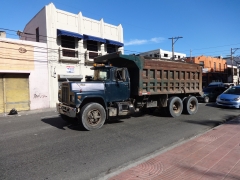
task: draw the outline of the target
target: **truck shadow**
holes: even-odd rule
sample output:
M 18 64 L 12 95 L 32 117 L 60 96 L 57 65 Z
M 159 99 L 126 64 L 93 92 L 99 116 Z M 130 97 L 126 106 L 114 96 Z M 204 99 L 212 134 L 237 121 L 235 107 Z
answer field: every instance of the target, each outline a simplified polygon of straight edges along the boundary
M 57 116 L 59 117 L 50 117 L 41 119 L 41 121 L 52 126 L 62 130 L 66 130 L 66 128 L 77 131 L 88 131 L 81 126 L 79 125 L 78 124 L 77 120 L 64 120 L 60 117 L 62 116 Z M 124 119 L 128 119 L 132 117 L 128 116 L 127 117 L 115 118 L 117 117 L 112 117 L 107 120 L 106 120 L 105 124 L 109 124 L 122 123 Z
M 111 117 L 107 120 L 106 120 L 105 124 L 111 124 L 120 123 L 124 122 L 123 119 L 128 119 L 132 117 L 128 116 L 124 117 L 126 116 L 121 117 L 117 118 L 119 117 Z
M 65 121 L 59 116 L 57 117 L 53 117 L 45 118 L 41 119 L 41 121 L 52 126 L 62 130 L 66 130 L 66 128 L 78 131 L 87 131 L 84 128 L 79 126 L 77 122 L 78 121 L 73 120 Z
M 228 115 L 224 116 L 221 120 L 201 120 L 201 121 L 187 120 L 183 121 L 189 123 L 193 124 L 206 125 L 204 126 L 214 127 L 218 126 L 222 124 L 228 123 L 229 124 L 240 124 L 240 122 L 238 120 L 234 120 L 239 116 L 233 115 Z
M 163 109 L 159 110 L 147 110 L 143 112 L 136 112 L 136 113 L 131 116 L 133 117 L 141 117 L 147 115 L 159 117 L 171 117 L 170 114 L 165 110 L 167 109 Z

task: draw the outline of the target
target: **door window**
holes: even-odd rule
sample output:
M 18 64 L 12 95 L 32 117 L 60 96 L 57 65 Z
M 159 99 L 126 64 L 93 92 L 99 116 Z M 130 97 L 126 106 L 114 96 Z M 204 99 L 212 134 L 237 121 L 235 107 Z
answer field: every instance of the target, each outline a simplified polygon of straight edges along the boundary
M 119 81 L 126 81 L 126 70 L 123 68 L 119 69 L 116 69 L 115 73 L 114 80 Z

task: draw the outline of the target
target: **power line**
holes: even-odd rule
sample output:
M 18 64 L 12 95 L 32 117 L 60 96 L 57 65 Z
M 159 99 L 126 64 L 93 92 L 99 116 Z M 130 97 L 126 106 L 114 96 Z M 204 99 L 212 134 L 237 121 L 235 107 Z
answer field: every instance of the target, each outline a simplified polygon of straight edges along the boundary
M 209 49 L 222 47 L 231 46 L 240 44 L 240 43 L 236 43 L 236 44 L 227 45 L 221 46 L 209 47 L 198 49 L 192 49 L 193 52 L 193 50 L 196 51 L 205 49 Z M 132 50 L 124 49 L 124 51 L 128 52 L 135 53 L 139 54 L 143 52 Z M 18 31 L 5 28 L 0 28 L 1 29 L 14 32 L 18 32 Z M 52 39 L 56 39 L 54 40 L 58 39 L 53 37 L 40 35 L 38 36 L 42 37 L 46 37 Z M 56 41 L 47 40 L 45 39 L 40 39 L 44 41 L 50 42 L 54 42 L 55 43 Z M 46 49 L 50 50 L 59 51 L 59 49 L 47 48 Z M 77 44 L 81 44 L 83 45 L 79 47 L 84 47 L 84 46 L 83 42 Z M 224 50 L 218 52 L 223 52 L 228 51 L 230 50 L 225 50 L 223 51 Z M 214 53 L 212 52 L 204 52 L 204 54 L 209 53 Z M 35 35 L 37 34 L 27 33 L 30 35 Z M 35 40 L 36 39 L 28 36 L 28 38 L 33 39 Z M 88 44 L 94 46 L 96 45 L 93 44 Z M 36 46 L 32 45 L 35 47 L 39 47 L 40 46 Z M 184 51 L 188 51 L 190 50 L 186 50 Z M 219 51 L 215 51 L 213 52 L 217 52 Z M 81 53 L 79 54 L 83 54 L 85 53 Z M 202 52 L 201 56 L 203 54 Z M 30 41 L 33 42 L 35 41 Z M 73 41 L 68 41 L 71 42 Z M 16 34 L 15 36 L 17 36 Z M 47 42 L 43 42 L 45 43 Z

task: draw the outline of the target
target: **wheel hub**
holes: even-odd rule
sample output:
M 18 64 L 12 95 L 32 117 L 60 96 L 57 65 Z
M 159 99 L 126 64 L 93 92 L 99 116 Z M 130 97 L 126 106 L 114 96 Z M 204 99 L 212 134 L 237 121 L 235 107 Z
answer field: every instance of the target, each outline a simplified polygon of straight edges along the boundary
M 94 125 L 98 124 L 99 123 L 101 119 L 101 115 L 99 110 L 95 109 L 90 111 L 89 111 L 87 116 L 88 118 L 88 120 L 89 124 Z

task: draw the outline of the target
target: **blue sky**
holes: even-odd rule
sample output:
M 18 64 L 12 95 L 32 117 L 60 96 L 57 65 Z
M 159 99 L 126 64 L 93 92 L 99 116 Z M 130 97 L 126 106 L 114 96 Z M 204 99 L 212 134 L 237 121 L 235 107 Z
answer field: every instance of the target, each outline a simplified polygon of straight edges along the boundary
M 25 24 L 46 5 L 52 2 L 59 9 L 73 13 L 82 12 L 83 16 L 98 20 L 103 18 L 104 22 L 116 25 L 122 24 L 123 28 L 125 54 L 134 53 L 138 53 L 161 48 L 168 51 L 172 51 L 171 40 L 168 38 L 182 36 L 174 45 L 175 52 L 185 53 L 189 57 L 192 50 L 192 56 L 206 55 L 207 56 L 229 56 L 232 48 L 240 48 L 240 0 L 123 0 L 119 1 L 111 0 L 55 0 L 51 1 L 45 0 L 5 0 L 1 3 L 0 10 L 0 28 L 18 31 L 24 29 Z M 18 38 L 15 31 L 7 31 L 7 38 Z M 236 50 L 235 55 L 240 55 L 240 50 Z

